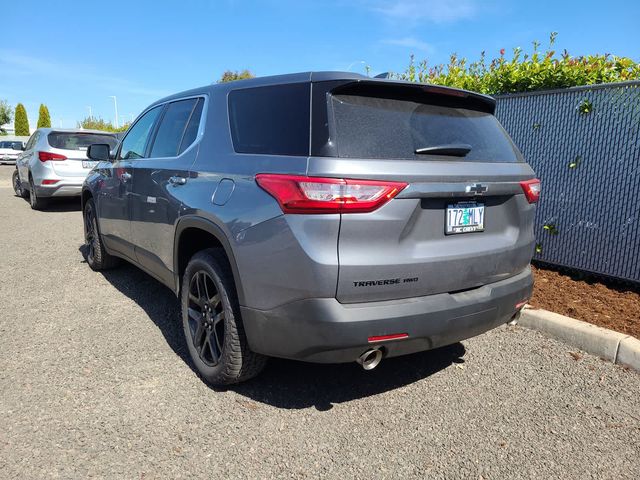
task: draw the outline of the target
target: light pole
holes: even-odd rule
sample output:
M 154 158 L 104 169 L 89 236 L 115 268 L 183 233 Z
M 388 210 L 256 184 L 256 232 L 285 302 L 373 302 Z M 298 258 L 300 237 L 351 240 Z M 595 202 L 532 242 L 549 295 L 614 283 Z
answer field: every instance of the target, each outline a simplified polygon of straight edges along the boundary
M 113 98 L 114 102 L 115 112 L 115 127 L 118 128 L 119 128 L 118 119 L 117 100 L 116 96 L 110 96 L 108 97 Z
M 89 118 L 92 118 L 92 108 L 91 106 L 87 106 L 89 113 Z

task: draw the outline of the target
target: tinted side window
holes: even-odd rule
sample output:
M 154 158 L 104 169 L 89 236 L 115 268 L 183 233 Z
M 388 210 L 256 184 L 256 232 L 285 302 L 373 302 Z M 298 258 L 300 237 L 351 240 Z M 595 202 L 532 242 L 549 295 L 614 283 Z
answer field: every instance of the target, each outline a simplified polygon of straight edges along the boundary
M 240 153 L 309 156 L 310 102 L 310 83 L 292 84 L 235 90 L 229 93 L 229 113 L 232 138 L 235 151 Z
M 186 128 L 179 148 L 179 154 L 188 148 L 196 139 L 199 129 L 202 113 L 204 103 L 204 99 L 200 98 L 193 111 L 190 118 L 189 123 Z
M 167 108 L 163 116 L 158 129 L 151 152 L 151 157 L 172 157 L 177 155 L 188 121 L 197 102 L 197 99 L 188 99 L 170 103 Z
M 141 117 L 129 131 L 122 142 L 122 147 L 119 156 L 120 159 L 132 159 L 143 158 L 148 139 L 155 121 L 163 106 L 159 106 L 150 110 Z

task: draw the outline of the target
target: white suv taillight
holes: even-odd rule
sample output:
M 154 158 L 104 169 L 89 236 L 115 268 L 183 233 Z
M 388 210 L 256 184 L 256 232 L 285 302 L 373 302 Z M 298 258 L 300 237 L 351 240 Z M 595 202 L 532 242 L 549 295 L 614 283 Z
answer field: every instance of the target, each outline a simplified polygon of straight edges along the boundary
M 539 199 L 541 192 L 541 183 L 539 179 L 530 180 L 519 182 L 529 203 L 536 203 Z
M 274 197 L 280 205 L 283 212 L 291 214 L 351 213 L 365 213 L 374 211 L 389 201 L 408 185 L 400 182 L 311 177 L 276 174 L 257 174 L 256 179 L 257 184 Z

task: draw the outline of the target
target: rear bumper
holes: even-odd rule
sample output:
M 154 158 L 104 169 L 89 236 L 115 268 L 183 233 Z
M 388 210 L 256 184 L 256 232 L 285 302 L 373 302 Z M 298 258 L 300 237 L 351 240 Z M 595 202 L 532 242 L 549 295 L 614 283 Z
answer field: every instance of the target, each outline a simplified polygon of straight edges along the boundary
M 37 195 L 40 197 L 65 197 L 80 196 L 82 191 L 82 181 L 85 179 L 80 179 L 80 183 L 62 181 L 59 183 L 54 185 L 40 186 L 35 186 Z
M 468 291 L 455 294 L 447 293 L 399 300 L 356 304 L 340 304 L 336 299 L 322 298 L 300 300 L 268 311 L 241 307 L 242 317 L 251 350 L 265 355 L 323 363 L 338 363 L 355 361 L 365 350 L 373 346 L 381 346 L 387 358 L 436 348 L 478 335 L 509 321 L 516 312 L 515 305 L 530 298 L 533 285 L 531 270 L 528 266 L 523 272 L 510 278 Z M 405 332 L 409 338 L 370 344 L 367 338 Z

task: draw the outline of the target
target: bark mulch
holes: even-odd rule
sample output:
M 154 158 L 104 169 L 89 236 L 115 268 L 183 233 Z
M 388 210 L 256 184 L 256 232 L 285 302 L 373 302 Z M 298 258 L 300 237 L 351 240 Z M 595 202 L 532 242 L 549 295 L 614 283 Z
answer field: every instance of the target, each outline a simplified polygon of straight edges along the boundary
M 547 269 L 533 267 L 535 281 L 534 292 L 529 304 L 534 307 L 547 310 L 588 322 L 596 325 L 640 338 L 640 288 L 631 286 L 609 285 L 593 279 L 580 279 L 569 274 Z

